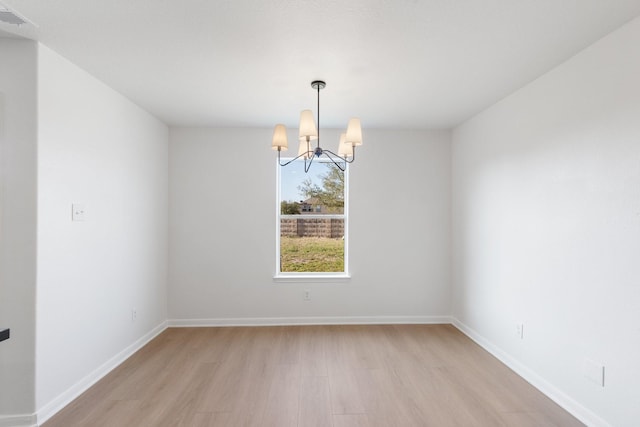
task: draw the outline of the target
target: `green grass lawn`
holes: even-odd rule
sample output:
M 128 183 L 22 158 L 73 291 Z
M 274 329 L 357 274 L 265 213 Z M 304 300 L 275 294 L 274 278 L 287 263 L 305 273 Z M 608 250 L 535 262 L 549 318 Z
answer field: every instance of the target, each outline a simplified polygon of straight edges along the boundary
M 304 237 L 286 237 L 282 236 L 280 252 L 281 256 L 281 272 L 344 272 L 344 240 L 341 238 L 336 239 L 328 238 Z

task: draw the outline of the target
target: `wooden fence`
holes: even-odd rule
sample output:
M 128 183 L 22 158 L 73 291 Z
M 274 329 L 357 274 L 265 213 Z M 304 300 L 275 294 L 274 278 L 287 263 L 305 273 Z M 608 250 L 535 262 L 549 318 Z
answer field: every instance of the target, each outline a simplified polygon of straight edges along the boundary
M 344 220 L 339 218 L 282 218 L 280 226 L 280 232 L 281 236 L 290 237 L 312 237 L 341 238 L 344 236 Z

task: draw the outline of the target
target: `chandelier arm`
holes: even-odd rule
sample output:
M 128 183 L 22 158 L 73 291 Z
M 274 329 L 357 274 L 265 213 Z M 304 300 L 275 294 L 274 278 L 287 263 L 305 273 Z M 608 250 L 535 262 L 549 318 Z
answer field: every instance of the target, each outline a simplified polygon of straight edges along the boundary
M 309 173 L 308 172 L 311 166 L 315 156 L 313 155 L 311 155 L 308 163 L 307 165 L 307 160 L 305 157 L 305 173 Z
M 346 168 L 346 164 L 344 167 L 339 164 L 334 158 L 338 158 L 342 162 L 350 163 L 346 160 L 346 159 L 340 156 L 329 150 L 324 150 L 323 153 L 327 155 L 327 156 L 340 170 L 344 172 Z
M 281 159 L 280 150 L 278 150 L 278 162 L 280 166 L 286 166 L 293 162 L 301 157 L 306 155 L 308 156 L 313 152 L 308 151 L 303 153 L 288 161 L 284 163 L 281 162 Z M 306 163 L 306 158 L 305 160 L 305 165 Z
M 351 160 L 348 160 L 347 157 L 343 157 L 339 155 L 338 155 L 333 152 L 329 150 L 323 150 L 323 152 L 327 152 L 332 154 L 333 156 L 337 157 L 346 163 L 353 163 L 355 159 L 355 146 L 356 145 L 352 146 L 352 156 Z

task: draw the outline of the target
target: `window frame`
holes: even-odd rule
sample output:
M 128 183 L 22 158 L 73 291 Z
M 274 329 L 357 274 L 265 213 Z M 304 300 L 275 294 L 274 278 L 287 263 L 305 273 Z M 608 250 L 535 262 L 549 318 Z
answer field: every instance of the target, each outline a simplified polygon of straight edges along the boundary
M 275 273 L 273 277 L 275 281 L 286 281 L 321 282 L 331 278 L 332 282 L 346 279 L 350 279 L 349 266 L 349 164 L 345 162 L 344 179 L 344 208 L 342 214 L 315 214 L 315 212 L 295 215 L 281 214 L 281 177 L 283 168 L 276 159 L 276 195 L 275 199 L 276 217 L 276 236 Z M 343 219 L 344 225 L 344 272 L 284 272 L 280 271 L 281 263 L 280 257 L 281 239 L 281 219 L 292 218 L 296 219 L 301 217 L 305 219 Z M 319 158 L 315 158 L 313 162 L 331 163 L 331 159 Z M 291 160 L 293 158 L 281 158 L 283 162 Z M 314 170 L 312 164 L 310 171 Z

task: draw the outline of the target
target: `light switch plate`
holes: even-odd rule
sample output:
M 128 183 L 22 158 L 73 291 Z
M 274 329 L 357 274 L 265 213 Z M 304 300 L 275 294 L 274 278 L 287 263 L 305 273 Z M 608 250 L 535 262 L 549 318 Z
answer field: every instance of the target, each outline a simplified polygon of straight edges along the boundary
M 605 367 L 601 364 L 592 360 L 588 359 L 584 359 L 583 366 L 583 375 L 590 380 L 602 387 L 604 387 L 605 376 Z
M 85 221 L 86 217 L 86 212 L 85 208 L 83 204 L 79 204 L 75 203 L 73 204 L 72 205 L 72 221 Z

